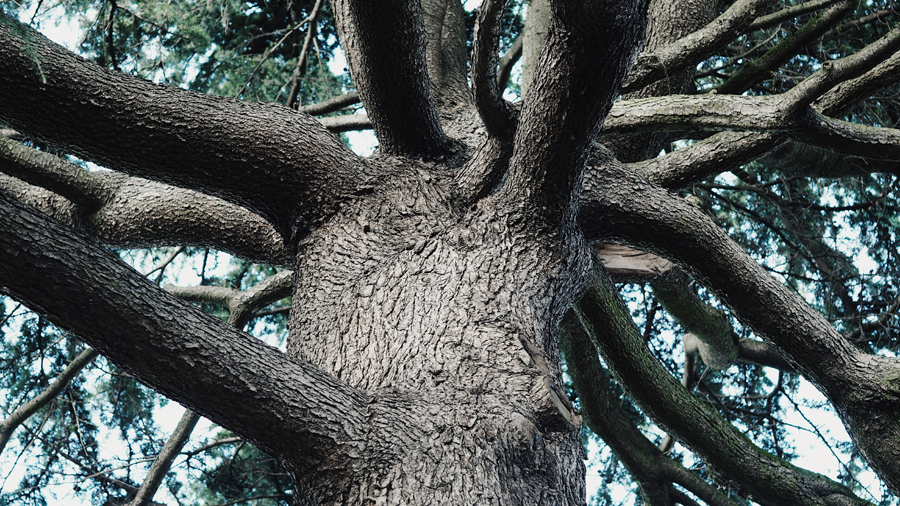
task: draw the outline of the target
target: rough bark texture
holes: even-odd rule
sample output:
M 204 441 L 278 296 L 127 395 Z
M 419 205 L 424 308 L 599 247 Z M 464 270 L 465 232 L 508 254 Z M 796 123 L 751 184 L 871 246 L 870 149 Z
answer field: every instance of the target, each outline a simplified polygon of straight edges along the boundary
M 862 504 L 847 488 L 763 452 L 653 360 L 604 270 L 592 264 L 594 242 L 622 242 L 643 251 L 612 247 L 639 279 L 655 278 L 665 305 L 708 346 L 698 352 L 716 368 L 740 358 L 800 372 L 832 400 L 860 450 L 890 486 L 900 491 L 898 361 L 863 354 L 783 284 L 773 279 L 700 210 L 668 192 L 769 154 L 798 173 L 821 174 L 796 160 L 816 148 L 846 164 L 839 172 L 895 170 L 900 154 L 900 131 L 848 123 L 831 117 L 860 97 L 893 81 L 900 28 L 853 56 L 826 65 L 787 93 L 773 96 L 659 96 L 689 91 L 692 66 L 747 27 L 767 1 L 740 1 L 714 21 L 715 5 L 707 0 L 653 1 L 647 38 L 645 2 L 532 2 L 524 44 L 527 94 L 521 106 L 504 103 L 496 86 L 496 40 L 503 2 L 485 2 L 472 66 L 474 95 L 467 84 L 463 8 L 450 0 L 337 1 L 334 7 L 339 34 L 358 93 L 306 111 L 320 113 L 361 99 L 369 115 L 326 121 L 335 130 L 372 125 L 381 147 L 369 160 L 356 157 L 311 115 L 286 108 L 204 96 L 100 69 L 3 15 L 0 25 L 0 121 L 118 173 L 92 173 L 3 137 L 0 146 L 0 287 L 156 389 L 253 442 L 278 459 L 294 478 L 296 504 L 426 504 L 579 505 L 585 502 L 581 417 L 563 391 L 558 326 L 590 280 L 591 290 L 567 320 L 563 342 L 588 425 L 607 439 L 640 484 L 648 505 L 686 504 L 685 488 L 710 505 L 730 505 L 723 493 L 655 448 L 607 396 L 610 380 L 590 346 L 598 348 L 614 375 L 654 420 L 711 464 L 714 476 L 760 504 Z M 166 293 L 123 264 L 102 245 L 143 246 L 169 243 L 202 245 L 231 251 L 245 258 L 292 267 L 243 294 L 220 287 L 168 288 Z M 280 353 L 172 295 L 224 304 L 239 329 L 260 305 L 293 295 L 287 353 Z M 659 278 L 674 262 L 704 285 L 767 342 L 734 340 L 720 313 L 700 306 L 682 278 L 669 287 Z M 690 147 L 653 160 L 671 132 L 720 132 Z M 614 103 L 626 81 L 641 97 Z M 678 72 L 660 75 L 653 61 L 676 64 Z M 646 46 L 633 78 L 625 80 L 644 39 Z M 780 61 L 773 53 L 761 65 Z

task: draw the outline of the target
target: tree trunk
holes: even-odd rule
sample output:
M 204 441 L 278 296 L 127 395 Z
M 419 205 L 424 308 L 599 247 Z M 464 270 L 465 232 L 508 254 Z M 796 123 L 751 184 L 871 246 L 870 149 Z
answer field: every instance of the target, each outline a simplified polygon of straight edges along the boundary
M 584 489 L 580 423 L 562 391 L 556 335 L 559 319 L 579 293 L 587 266 L 587 248 L 570 229 L 563 233 L 495 203 L 470 210 L 454 209 L 448 191 L 452 175 L 413 161 L 385 160 L 378 178 L 365 197 L 299 243 L 288 353 L 372 395 L 368 447 L 352 469 L 330 469 L 327 462 L 308 462 L 291 470 L 318 504 L 484 504 L 584 504 Z

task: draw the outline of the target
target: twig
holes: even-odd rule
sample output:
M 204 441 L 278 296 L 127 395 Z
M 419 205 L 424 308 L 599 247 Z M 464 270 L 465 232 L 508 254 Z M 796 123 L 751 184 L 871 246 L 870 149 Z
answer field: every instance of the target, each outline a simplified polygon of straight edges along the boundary
M 316 20 L 325 0 L 317 0 L 308 18 L 309 24 L 303 46 L 298 59 L 297 65 L 293 73 L 291 89 L 288 96 L 287 107 L 294 109 L 299 103 L 298 99 L 301 81 L 306 72 L 309 48 L 314 38 L 316 29 Z
M 288 37 L 306 23 L 311 20 L 311 17 L 307 17 L 295 26 L 289 30 L 287 32 L 284 36 L 265 52 L 260 62 L 258 63 L 249 76 L 242 87 L 236 95 L 236 98 L 241 97 L 246 90 L 253 78 L 260 68 L 277 48 L 281 46 Z

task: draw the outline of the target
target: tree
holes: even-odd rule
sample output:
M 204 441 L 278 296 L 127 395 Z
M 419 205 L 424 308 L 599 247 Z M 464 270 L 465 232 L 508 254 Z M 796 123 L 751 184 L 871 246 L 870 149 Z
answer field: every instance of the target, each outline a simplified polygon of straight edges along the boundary
M 899 362 L 882 351 L 891 349 L 896 248 L 878 258 L 887 280 L 865 279 L 822 231 L 842 226 L 834 212 L 855 212 L 848 220 L 893 245 L 894 182 L 900 146 L 895 95 L 900 28 L 888 29 L 889 4 L 826 1 L 776 7 L 768 0 L 741 0 L 722 6 L 706 0 L 532 3 L 523 36 L 522 101 L 506 102 L 497 64 L 506 2 L 486 0 L 478 10 L 468 57 L 465 13 L 459 1 L 365 2 L 343 0 L 330 7 L 357 94 L 296 111 L 311 35 L 284 49 L 268 31 L 256 51 L 301 62 L 281 105 L 220 97 L 153 83 L 114 69 L 123 63 L 116 40 L 117 3 L 111 2 L 94 64 L 74 55 L 5 14 L 0 24 L 0 118 L 5 124 L 0 185 L 0 289 L 80 339 L 127 373 L 190 409 L 179 430 L 188 432 L 200 413 L 258 447 L 286 469 L 296 504 L 581 504 L 585 501 L 582 422 L 606 442 L 633 476 L 648 504 L 865 504 L 852 487 L 792 465 L 780 454 L 777 429 L 764 450 L 706 401 L 694 392 L 715 387 L 697 377 L 698 358 L 709 370 L 726 369 L 739 358 L 805 377 L 830 400 L 867 463 L 895 493 L 900 490 Z M 218 287 L 162 290 L 108 250 L 162 245 L 212 248 L 293 272 L 274 275 L 246 294 Z M 595 248 L 608 243 L 625 244 L 673 261 L 652 278 L 653 295 L 684 331 L 685 363 L 681 382 L 648 349 L 656 302 L 647 311 L 642 335 Z M 645 415 L 706 463 L 706 473 L 693 473 L 639 431 L 597 354 Z M 292 297 L 286 353 L 240 331 L 255 311 L 288 294 Z M 372 158 L 357 157 L 331 131 L 372 127 L 380 145 Z M 361 99 L 367 114 L 316 120 L 312 115 Z M 251 12 L 300 23 L 290 4 L 272 3 Z M 231 93 L 237 84 L 207 65 L 207 90 Z M 178 296 L 224 305 L 230 322 L 212 317 Z M 282 88 L 243 81 L 236 94 L 259 99 Z M 55 150 L 115 170 L 90 173 L 54 155 Z M 563 386 L 561 350 L 579 403 L 573 407 Z M 181 450 L 178 436 L 160 452 L 159 467 Z M 147 494 L 124 483 L 130 501 L 149 501 Z M 784 269 L 748 254 L 786 258 Z M 818 187 L 818 177 L 847 178 Z

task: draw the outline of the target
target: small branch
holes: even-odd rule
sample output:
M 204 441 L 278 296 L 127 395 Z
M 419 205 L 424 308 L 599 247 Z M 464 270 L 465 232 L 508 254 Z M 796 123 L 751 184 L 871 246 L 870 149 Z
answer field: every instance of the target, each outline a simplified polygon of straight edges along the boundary
M 108 65 L 115 70 L 119 71 L 116 55 L 116 51 L 114 37 L 114 25 L 115 15 L 118 8 L 116 0 L 108 0 L 110 4 L 110 8 L 106 29 L 107 33 L 105 46 Z
M 20 406 L 9 416 L 0 423 L 0 453 L 2 453 L 12 434 L 18 426 L 59 395 L 79 372 L 99 355 L 98 351 L 88 348 L 78 354 L 58 376 L 53 383 L 31 400 Z
M 771 346 L 765 342 L 752 339 L 739 339 L 738 361 L 774 368 L 784 372 L 792 373 L 796 373 L 795 368 L 776 350 Z
M 851 0 L 840 0 L 839 2 L 825 10 L 798 30 L 785 38 L 776 46 L 755 61 L 742 65 L 740 69 L 725 82 L 716 88 L 717 93 L 725 95 L 739 94 L 745 91 L 758 82 L 762 80 L 772 71 L 795 55 L 797 51 L 825 33 L 851 9 L 855 3 Z
M 824 40 L 830 40 L 838 37 L 848 30 L 865 25 L 895 14 L 895 11 L 891 9 L 884 9 L 849 22 L 845 23 L 838 27 L 827 32 L 822 38 Z
M 237 437 L 230 437 L 213 441 L 207 444 L 193 450 L 184 452 L 182 453 L 188 457 L 192 457 L 213 448 L 224 445 L 233 444 L 238 444 L 246 442 L 243 438 Z
M 373 129 L 374 125 L 367 114 L 349 114 L 351 115 L 332 116 L 317 119 L 320 123 L 333 133 L 339 133 L 348 131 L 367 130 Z
M 254 77 L 263 64 L 268 60 L 272 53 L 280 47 L 285 41 L 285 40 L 302 26 L 307 23 L 312 23 L 319 11 L 315 10 L 312 14 L 287 31 L 284 36 L 273 45 L 266 50 L 261 59 L 255 67 L 248 78 L 244 80 L 244 84 L 234 97 L 239 99 L 244 93 Z M 319 0 L 319 4 L 316 6 L 320 6 L 322 0 Z M 304 51 L 307 46 L 304 44 Z
M 319 14 L 324 3 L 324 0 L 317 0 L 310 15 L 304 21 L 309 23 L 301 52 L 298 57 L 298 61 L 292 77 L 292 85 L 288 95 L 286 106 L 290 108 L 295 108 L 299 103 L 298 99 L 299 95 L 301 81 L 306 72 L 308 57 L 308 53 L 316 32 L 316 22 Z
M 187 301 L 212 303 L 220 305 L 228 309 L 230 313 L 229 323 L 239 329 L 243 328 L 253 316 L 255 311 L 281 299 L 291 295 L 293 272 L 286 270 L 270 276 L 249 290 L 242 291 L 224 287 L 205 285 L 186 287 L 181 287 L 169 284 L 164 287 L 166 291 Z
M 165 268 L 173 262 L 178 255 L 185 251 L 185 247 L 182 246 L 175 249 L 170 253 L 168 257 L 161 262 L 151 270 L 143 274 L 148 277 L 155 272 L 160 272 L 155 281 L 158 285 L 161 280 L 164 273 Z
M 898 297 L 884 313 L 882 313 L 876 321 L 862 325 L 846 336 L 848 340 L 859 343 L 867 340 L 864 335 L 867 332 L 884 327 L 886 323 L 896 316 L 899 308 L 900 310 L 900 297 Z
M 523 36 L 520 34 L 506 53 L 500 58 L 497 79 L 497 85 L 500 90 L 503 90 L 507 87 L 512 69 L 522 56 L 523 52 Z
M 774 13 L 762 16 L 758 18 L 745 29 L 749 32 L 755 31 L 770 27 L 787 20 L 792 19 L 823 8 L 835 3 L 836 0 L 814 0 L 780 10 Z
M 331 113 L 352 105 L 360 103 L 360 97 L 358 91 L 352 91 L 341 95 L 337 96 L 319 103 L 303 106 L 298 109 L 301 112 L 313 115 L 321 115 Z
M 860 77 L 840 83 L 813 103 L 813 107 L 824 114 L 830 116 L 837 116 L 841 114 L 852 105 L 870 96 L 878 90 L 895 84 L 900 70 L 900 50 Z
M 153 498 L 175 459 L 181 451 L 201 417 L 190 410 L 186 410 L 173 432 L 152 464 L 143 482 L 128 506 L 147 506 L 151 504 Z
M 885 59 L 900 53 L 900 26 L 897 26 L 884 36 L 851 55 L 837 60 L 823 62 L 821 69 L 808 77 L 784 95 L 791 96 L 791 106 L 797 110 L 809 106 L 824 93 L 839 83 L 859 77 L 882 63 Z
M 212 196 L 114 172 L 91 172 L 51 154 L 28 147 L 0 136 L 0 171 L 61 196 L 78 205 L 79 209 L 70 213 L 72 217 L 84 220 L 63 220 L 76 228 L 85 229 L 107 244 L 120 248 L 135 248 L 170 245 L 208 246 L 253 261 L 282 265 L 289 263 L 282 237 L 263 218 L 247 209 Z M 83 221 L 90 221 L 90 228 L 80 225 Z M 53 213 L 42 207 L 42 211 Z
M 663 156 L 625 165 L 630 169 L 656 184 L 669 189 L 683 188 L 714 175 L 735 169 L 764 155 L 784 141 L 786 136 L 772 133 L 750 132 L 721 132 L 691 145 L 686 148 L 670 152 Z

